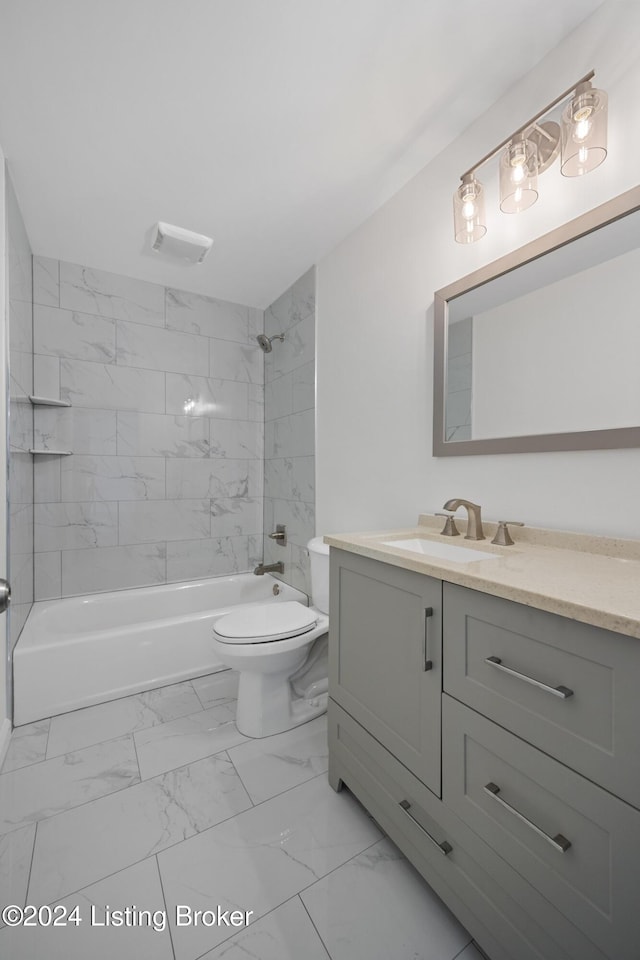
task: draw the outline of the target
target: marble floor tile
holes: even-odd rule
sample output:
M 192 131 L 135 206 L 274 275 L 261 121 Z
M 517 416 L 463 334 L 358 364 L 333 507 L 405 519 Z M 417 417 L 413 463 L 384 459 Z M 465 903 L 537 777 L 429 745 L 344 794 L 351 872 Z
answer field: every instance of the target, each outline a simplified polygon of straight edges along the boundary
M 206 953 L 200 960 L 302 960 L 328 960 L 329 956 L 297 895 L 261 919 L 250 925 L 213 950 Z
M 38 762 L 45 759 L 48 738 L 50 727 L 50 719 L 38 721 L 14 728 L 2 768 L 2 773 L 6 773 Z
M 389 839 L 385 839 L 301 893 L 301 898 L 333 960 L 386 960 L 390 957 L 417 960 L 453 960 L 470 940 L 468 934 Z
M 253 911 L 252 921 L 261 917 L 380 839 L 380 832 L 349 792 L 334 793 L 324 776 L 320 776 L 161 853 L 158 858 L 164 891 L 170 915 L 174 904 L 188 904 L 194 909 L 208 909 L 219 904 L 224 909 Z M 173 939 L 176 960 L 193 960 L 230 937 L 228 928 L 192 926 L 176 929 L 174 924 Z
M 39 821 L 92 800 L 124 789 L 140 779 L 133 741 L 130 736 L 106 742 L 0 775 L 0 834 L 6 833 L 30 822 Z
M 236 671 L 225 670 L 221 672 L 197 678 L 191 681 L 194 689 L 205 709 L 226 703 L 237 698 L 239 675 Z
M 52 718 L 46 757 L 52 757 L 90 745 L 164 723 L 200 711 L 201 704 L 190 682 L 186 681 L 116 700 L 88 707 Z
M 260 739 L 254 739 L 230 749 L 228 753 L 252 800 L 256 804 L 275 796 L 326 771 L 328 766 L 327 720 L 325 715 L 298 727 L 277 735 Z
M 30 903 L 50 903 L 103 877 L 129 866 L 249 808 L 251 802 L 239 779 L 234 767 L 225 755 L 207 758 L 47 820 L 39 824 L 34 853 L 29 893 Z
M 166 923 L 163 930 L 164 900 L 156 860 L 153 856 L 59 901 L 70 913 L 77 904 L 80 923 L 57 927 L 39 927 L 6 929 L 0 932 L 0 955 L 12 960 L 111 960 L 116 957 L 120 960 L 174 960 L 169 929 Z M 128 908 L 136 907 L 129 914 L 129 923 L 119 927 L 110 924 L 102 926 L 108 916 L 112 919 L 116 912 Z M 150 911 L 148 919 L 141 911 Z M 109 914 L 104 913 L 108 905 Z
M 185 764 L 220 752 L 247 740 L 235 727 L 235 702 L 229 702 L 161 725 L 136 732 L 134 736 L 142 780 L 147 779 Z
M 0 837 L 0 909 L 7 905 L 14 904 L 21 906 L 25 905 L 36 827 L 35 822 L 20 829 L 11 832 Z M 0 918 L 0 928 L 4 925 Z

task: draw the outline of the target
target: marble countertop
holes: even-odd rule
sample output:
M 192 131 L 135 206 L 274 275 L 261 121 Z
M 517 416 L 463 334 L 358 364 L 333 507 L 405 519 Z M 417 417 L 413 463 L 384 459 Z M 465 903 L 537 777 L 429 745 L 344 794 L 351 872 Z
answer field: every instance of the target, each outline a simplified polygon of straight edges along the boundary
M 510 528 L 515 544 L 507 547 L 490 544 L 497 524 L 483 522 L 486 540 L 476 541 L 441 536 L 442 518 L 421 514 L 417 527 L 365 533 L 327 535 L 323 540 L 331 546 L 573 619 L 640 639 L 640 541 L 617 539 L 533 528 Z M 495 554 L 496 559 L 462 562 L 439 559 L 383 544 L 385 540 L 416 537 Z M 465 521 L 456 517 L 457 528 L 464 534 Z

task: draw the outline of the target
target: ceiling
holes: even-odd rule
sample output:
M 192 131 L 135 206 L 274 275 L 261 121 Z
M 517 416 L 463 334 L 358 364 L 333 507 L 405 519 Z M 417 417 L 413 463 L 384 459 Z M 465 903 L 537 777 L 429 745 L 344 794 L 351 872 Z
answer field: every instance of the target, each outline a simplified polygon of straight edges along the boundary
M 6 155 L 34 252 L 263 308 L 412 177 L 601 3 L 597 0 L 509 0 L 273 0 L 0 0 L 0 144 Z M 215 237 L 214 248 L 198 267 L 169 262 L 150 251 L 150 233 L 158 219 Z

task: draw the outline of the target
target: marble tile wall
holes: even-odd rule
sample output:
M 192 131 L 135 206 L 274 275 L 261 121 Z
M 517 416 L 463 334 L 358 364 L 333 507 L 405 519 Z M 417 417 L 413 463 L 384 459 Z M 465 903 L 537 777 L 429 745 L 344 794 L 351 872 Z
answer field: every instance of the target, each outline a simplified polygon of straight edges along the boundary
M 274 341 L 272 352 L 265 355 L 265 373 L 264 554 L 266 563 L 282 560 L 285 565 L 284 580 L 310 594 L 309 565 L 306 544 L 315 534 L 315 268 L 311 268 L 274 302 L 265 312 L 265 333 L 269 336 L 285 333 L 285 341 Z M 277 524 L 286 524 L 288 543 L 284 548 L 267 537 Z
M 27 397 L 33 392 L 32 281 L 32 257 L 30 245 L 10 178 L 7 175 L 7 218 L 9 345 L 9 421 L 8 426 L 10 450 L 8 479 L 9 555 L 9 578 L 12 589 L 12 601 L 9 614 L 9 641 L 11 651 L 20 634 L 34 599 L 34 571 L 33 518 L 34 510 L 32 457 L 28 450 L 33 447 L 33 409 Z
M 37 600 L 233 573 L 250 569 L 262 558 L 262 536 L 264 361 L 254 337 L 263 330 L 263 311 L 46 258 L 34 257 L 34 371 L 35 393 L 70 401 L 71 408 L 36 408 L 35 446 L 42 449 L 70 449 L 73 455 L 37 457 L 35 464 L 35 589 Z

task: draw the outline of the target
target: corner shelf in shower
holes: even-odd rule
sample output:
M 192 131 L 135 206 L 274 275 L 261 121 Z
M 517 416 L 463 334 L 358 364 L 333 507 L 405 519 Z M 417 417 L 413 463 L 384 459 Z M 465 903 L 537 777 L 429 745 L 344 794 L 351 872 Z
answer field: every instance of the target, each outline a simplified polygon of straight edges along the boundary
M 60 450 L 38 449 L 30 449 L 29 453 L 33 455 L 60 456 L 65 456 L 72 455 L 72 451 L 68 450 Z
M 71 407 L 72 405 L 70 401 L 63 400 L 32 395 L 30 395 L 29 400 L 33 406 Z

